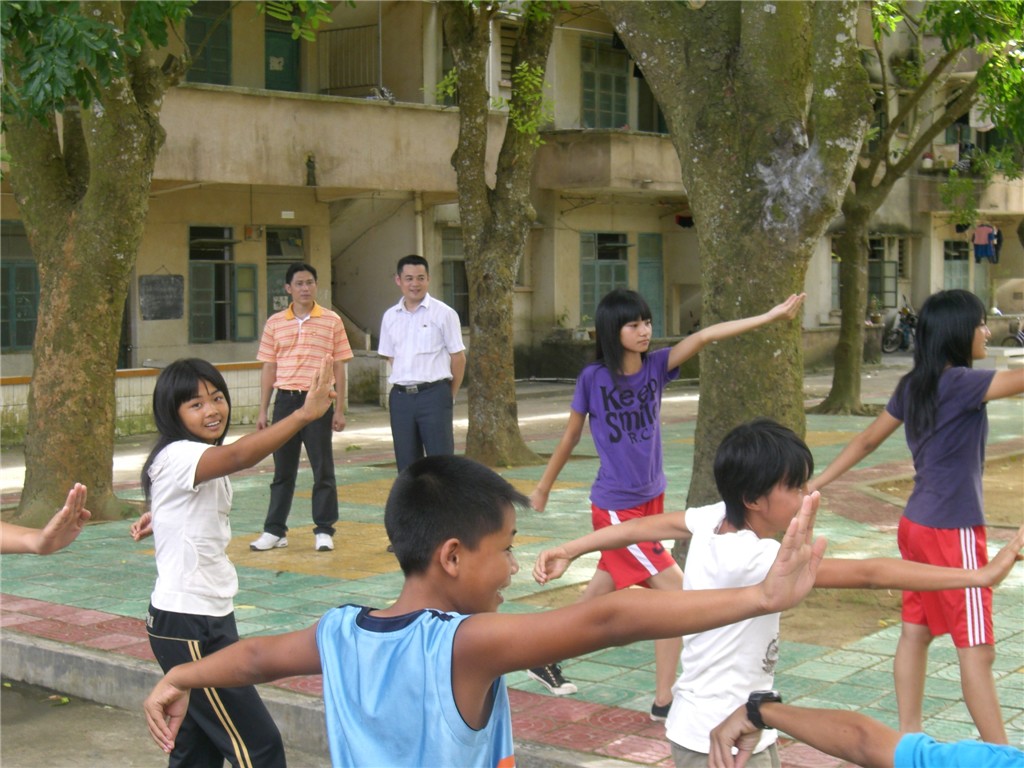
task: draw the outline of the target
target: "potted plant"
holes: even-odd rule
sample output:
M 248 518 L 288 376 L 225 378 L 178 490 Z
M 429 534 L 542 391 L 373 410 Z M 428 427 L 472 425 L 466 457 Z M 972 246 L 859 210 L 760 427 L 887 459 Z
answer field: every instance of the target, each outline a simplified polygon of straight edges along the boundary
M 868 316 L 871 323 L 877 325 L 882 323 L 882 312 L 879 300 L 877 295 L 872 294 L 869 299 L 868 308 Z
M 578 340 L 586 340 L 595 338 L 596 332 L 590 325 L 591 319 L 589 315 L 585 314 L 581 316 L 579 324 L 574 333 L 574 338 Z
M 922 154 L 921 165 L 922 169 L 930 169 L 934 167 L 934 155 L 932 151 L 927 151 Z

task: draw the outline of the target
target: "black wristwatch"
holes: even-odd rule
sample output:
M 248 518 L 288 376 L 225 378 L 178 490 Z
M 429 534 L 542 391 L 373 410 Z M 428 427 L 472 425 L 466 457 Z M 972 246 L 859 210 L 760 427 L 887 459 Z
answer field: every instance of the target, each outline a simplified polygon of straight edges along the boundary
M 748 720 L 759 729 L 764 729 L 767 727 L 762 719 L 760 711 L 760 707 L 762 703 L 767 702 L 781 703 L 782 699 L 779 693 L 774 690 L 753 691 L 749 696 L 746 706 Z

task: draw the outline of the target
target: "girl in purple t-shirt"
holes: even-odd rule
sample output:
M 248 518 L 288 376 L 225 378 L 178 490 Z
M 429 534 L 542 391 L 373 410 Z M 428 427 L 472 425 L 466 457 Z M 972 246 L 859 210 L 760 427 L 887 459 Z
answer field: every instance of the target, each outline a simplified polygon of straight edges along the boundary
M 901 380 L 885 409 L 808 487 L 818 491 L 866 457 L 903 423 L 915 466 L 915 486 L 899 524 L 898 541 L 903 559 L 961 568 L 977 568 L 988 562 L 981 482 L 988 428 L 986 402 L 1024 392 L 1024 370 L 1000 371 L 972 369 L 972 361 L 986 358 L 989 335 L 984 304 L 973 294 L 963 290 L 947 290 L 932 295 L 922 306 L 916 331 L 913 368 Z M 936 635 L 950 633 L 958 653 L 963 697 L 983 741 L 1005 744 L 1007 739 L 993 677 L 994 639 L 992 634 L 991 587 L 927 593 L 903 592 L 903 625 L 894 661 L 895 685 L 901 732 L 922 731 L 922 705 L 929 644 Z
M 585 420 L 589 416 L 591 432 L 601 464 L 591 490 L 592 522 L 595 529 L 662 512 L 666 482 L 663 467 L 660 431 L 660 406 L 665 385 L 678 376 L 679 366 L 709 343 L 737 335 L 773 321 L 795 318 L 805 296 L 797 293 L 762 315 L 712 325 L 691 335 L 669 348 L 649 352 L 652 336 L 652 313 L 646 301 L 635 290 L 615 289 L 603 298 L 596 309 L 596 361 L 584 367 L 578 378 L 566 429 L 530 499 L 534 510 L 544 511 L 552 486 L 581 437 Z M 682 571 L 659 541 L 603 553 L 594 576 L 579 599 L 584 600 L 637 584 L 657 589 L 676 590 L 682 588 Z M 655 641 L 656 689 L 651 718 L 664 721 L 671 703 L 681 639 Z M 558 664 L 530 670 L 528 674 L 557 696 L 575 692 L 578 688 L 563 677 Z

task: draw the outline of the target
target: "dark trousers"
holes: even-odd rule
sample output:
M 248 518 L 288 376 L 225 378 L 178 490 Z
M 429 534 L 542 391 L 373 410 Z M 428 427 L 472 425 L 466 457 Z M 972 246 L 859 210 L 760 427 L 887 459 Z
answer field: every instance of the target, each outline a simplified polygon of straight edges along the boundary
M 226 758 L 235 768 L 286 767 L 283 743 L 279 731 L 254 686 L 196 689 L 191 692 L 187 711 L 169 758 L 169 767 L 222 767 Z M 161 611 L 150 605 L 147 624 L 151 648 L 164 673 L 175 666 L 202 658 L 239 640 L 233 613 L 221 618 Z
M 454 455 L 453 416 L 453 405 L 450 384 L 445 380 L 417 393 L 406 393 L 393 388 L 389 396 L 390 420 L 398 473 L 425 455 Z
M 338 502 L 333 458 L 332 433 L 333 405 L 323 416 L 306 426 L 274 452 L 275 473 L 270 488 L 270 502 L 264 525 L 265 532 L 284 537 L 288 529 L 287 522 L 294 494 L 301 448 L 304 444 L 313 474 L 312 505 L 312 518 L 315 525 L 314 533 L 335 534 L 334 524 L 338 521 Z M 273 423 L 284 419 L 303 405 L 307 393 L 277 390 L 273 411 Z

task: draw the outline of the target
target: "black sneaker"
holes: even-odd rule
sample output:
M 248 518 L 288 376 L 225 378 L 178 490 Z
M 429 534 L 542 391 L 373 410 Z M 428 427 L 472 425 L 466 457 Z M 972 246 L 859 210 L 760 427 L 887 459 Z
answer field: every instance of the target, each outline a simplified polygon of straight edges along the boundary
M 558 696 L 573 694 L 577 692 L 577 686 L 563 677 L 559 663 L 527 670 L 528 676 L 542 684 L 552 694 Z
M 652 703 L 650 718 L 653 721 L 665 721 L 669 713 L 671 706 L 671 702 L 664 705 L 659 705 L 656 703 Z

